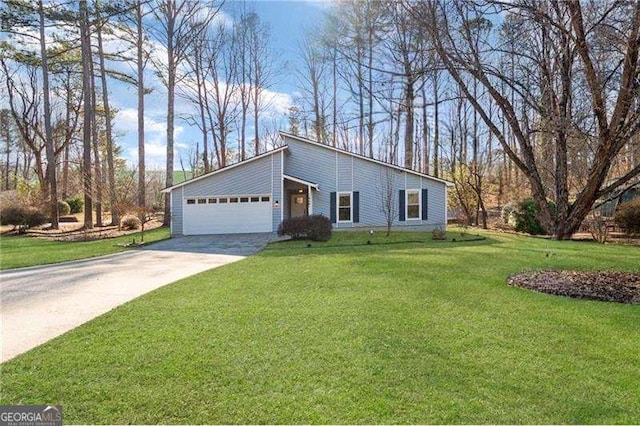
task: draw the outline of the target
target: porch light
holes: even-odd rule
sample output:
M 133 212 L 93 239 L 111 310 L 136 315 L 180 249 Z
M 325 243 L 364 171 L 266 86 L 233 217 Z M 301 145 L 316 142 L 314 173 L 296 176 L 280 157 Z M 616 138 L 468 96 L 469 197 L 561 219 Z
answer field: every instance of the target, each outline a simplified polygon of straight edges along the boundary
M 279 208 L 279 202 L 280 201 L 276 200 L 274 202 L 274 208 Z

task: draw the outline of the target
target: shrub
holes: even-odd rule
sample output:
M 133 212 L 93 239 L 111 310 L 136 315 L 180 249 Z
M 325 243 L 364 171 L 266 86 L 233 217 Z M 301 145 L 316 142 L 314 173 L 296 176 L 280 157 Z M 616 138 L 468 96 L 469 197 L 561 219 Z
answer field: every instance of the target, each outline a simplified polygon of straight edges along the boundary
M 331 231 L 332 229 L 330 220 L 326 216 L 320 215 L 312 215 L 292 218 L 284 220 L 278 227 L 278 236 L 288 235 L 293 239 L 309 239 L 313 241 L 328 241 L 331 237 Z
M 49 220 L 47 216 L 40 210 L 34 207 L 28 207 L 26 210 L 25 223 L 23 224 L 28 227 L 32 227 L 44 224 Z
M 3 225 L 12 225 L 17 228 L 22 232 L 30 227 L 41 225 L 47 222 L 47 216 L 38 209 L 34 207 L 26 207 L 14 205 L 15 206 L 7 206 L 0 210 L 0 223 Z
M 67 202 L 60 200 L 57 203 L 58 214 L 61 216 L 69 215 L 71 211 L 70 206 Z
M 598 242 L 602 244 L 606 243 L 609 235 L 607 223 L 604 216 L 598 211 L 593 211 L 584 219 L 583 226 L 587 228 L 595 242 Z
M 432 232 L 432 240 L 446 240 L 446 233 L 444 229 L 440 227 L 436 227 Z
M 539 218 L 540 211 L 534 200 L 530 199 L 525 199 L 518 204 L 517 209 L 514 213 L 515 219 L 515 230 L 519 232 L 525 232 L 534 235 L 538 235 L 545 234 L 545 231 L 540 223 Z M 555 210 L 555 204 L 552 202 L 548 202 L 549 207 Z
M 626 232 L 630 234 L 640 234 L 640 198 L 638 198 L 619 205 L 614 217 L 617 224 L 625 228 Z
M 19 206 L 5 206 L 0 211 L 0 225 L 13 225 L 15 226 L 20 225 L 23 223 L 26 212 L 26 208 Z
M 124 230 L 135 230 L 140 228 L 141 226 L 141 220 L 137 217 L 133 215 L 125 215 L 121 220 L 120 224 L 120 228 Z
M 83 211 L 84 201 L 82 197 L 78 196 L 66 200 L 70 208 L 70 214 L 75 214 L 80 213 Z
M 513 203 L 508 203 L 503 206 L 501 213 L 501 216 L 504 224 L 509 225 L 515 227 L 516 223 L 515 217 L 515 213 L 518 207 Z
M 313 241 L 328 241 L 331 237 L 332 230 L 332 226 L 329 218 L 325 216 L 321 215 L 314 215 L 312 216 L 308 216 L 308 238 Z

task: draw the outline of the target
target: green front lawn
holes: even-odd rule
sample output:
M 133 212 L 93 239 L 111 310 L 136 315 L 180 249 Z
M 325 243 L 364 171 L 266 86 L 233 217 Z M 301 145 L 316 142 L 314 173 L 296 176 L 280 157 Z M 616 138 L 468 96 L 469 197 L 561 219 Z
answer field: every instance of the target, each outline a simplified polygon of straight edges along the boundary
M 640 306 L 561 298 L 505 286 L 507 276 L 517 271 L 545 268 L 639 268 L 640 249 L 579 242 L 562 242 L 489 233 L 485 242 L 431 242 L 359 245 L 347 240 L 364 236 L 348 233 L 335 233 L 332 247 L 290 247 L 278 242 L 256 256 L 179 281 L 129 303 L 2 366 L 0 404 L 62 404 L 67 423 L 640 423 Z
M 127 250 L 124 244 L 131 243 L 134 238 L 140 243 L 140 232 L 119 237 L 83 242 L 72 242 L 54 241 L 40 238 L 24 236 L 6 236 L 0 237 L 0 269 L 6 269 L 49 264 L 81 259 L 115 253 Z M 144 236 L 145 243 L 166 239 L 170 237 L 170 232 L 168 228 L 158 228 L 149 231 L 145 231 Z

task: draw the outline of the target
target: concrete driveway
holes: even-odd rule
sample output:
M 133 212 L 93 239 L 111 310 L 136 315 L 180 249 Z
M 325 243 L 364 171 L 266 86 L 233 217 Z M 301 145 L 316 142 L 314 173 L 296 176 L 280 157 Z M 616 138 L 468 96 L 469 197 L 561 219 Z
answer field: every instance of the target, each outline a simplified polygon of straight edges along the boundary
M 185 277 L 239 260 L 260 250 L 270 241 L 271 234 L 239 234 L 235 235 L 222 235 L 179 237 L 156 243 L 145 248 L 96 258 L 38 267 L 24 268 L 0 272 L 0 291 L 2 342 L 0 362 L 6 361 L 78 326 L 122 304 L 148 292 Z

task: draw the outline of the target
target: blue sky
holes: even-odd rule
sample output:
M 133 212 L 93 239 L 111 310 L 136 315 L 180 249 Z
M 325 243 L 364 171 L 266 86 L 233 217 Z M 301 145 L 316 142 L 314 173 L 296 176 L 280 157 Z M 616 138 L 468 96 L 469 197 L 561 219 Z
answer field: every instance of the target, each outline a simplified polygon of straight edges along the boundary
M 325 12 L 331 4 L 321 1 L 258 1 L 246 2 L 246 10 L 254 10 L 271 28 L 271 47 L 277 62 L 275 67 L 277 71 L 272 86 L 269 88 L 277 99 L 273 108 L 273 117 L 280 117 L 284 126 L 286 122 L 284 110 L 294 94 L 298 91 L 295 73 L 298 59 L 298 44 L 305 31 L 309 30 L 322 23 Z M 146 96 L 146 156 L 147 168 L 164 170 L 166 154 L 166 91 L 158 80 L 149 71 L 147 78 L 148 85 L 152 86 L 153 92 Z M 119 110 L 113 125 L 119 136 L 118 143 L 123 149 L 123 156 L 134 165 L 137 161 L 137 94 L 135 88 L 112 80 L 110 89 L 113 106 Z M 175 168 L 180 169 L 180 154 L 184 157 L 186 163 L 189 150 L 195 148 L 195 142 L 201 139 L 201 134 L 197 128 L 191 128 L 182 120 L 176 120 Z M 241 2 L 227 1 L 224 6 L 224 19 L 233 19 L 234 14 L 241 6 Z M 193 107 L 188 102 L 178 98 L 176 108 L 178 113 L 185 113 Z

